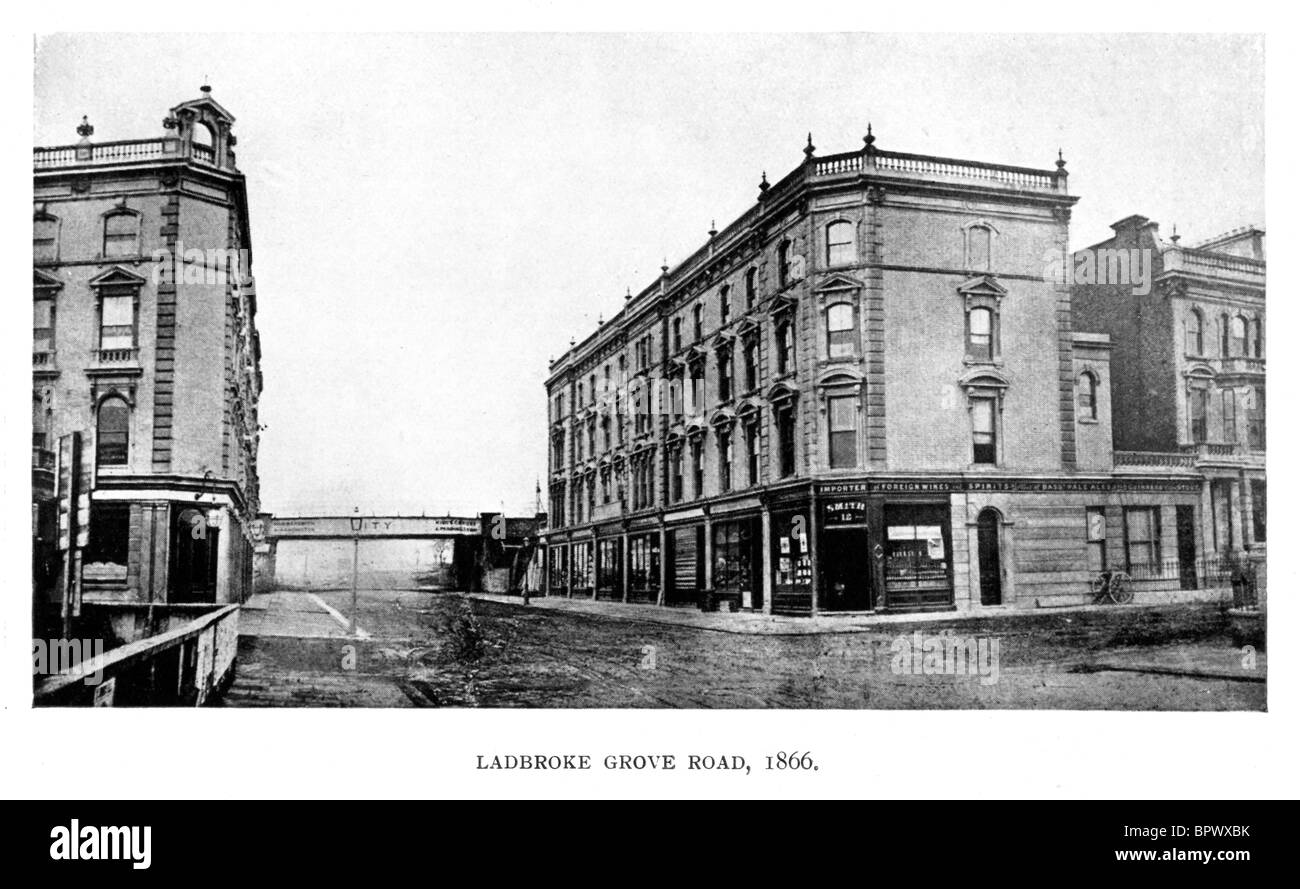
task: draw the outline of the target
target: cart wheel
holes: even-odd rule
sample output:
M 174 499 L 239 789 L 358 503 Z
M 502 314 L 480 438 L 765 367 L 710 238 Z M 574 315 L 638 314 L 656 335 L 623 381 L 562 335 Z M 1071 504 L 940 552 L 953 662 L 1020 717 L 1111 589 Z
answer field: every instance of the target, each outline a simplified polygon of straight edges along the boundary
M 1110 590 L 1111 596 L 1117 604 L 1127 604 L 1133 601 L 1134 595 L 1129 576 L 1125 573 L 1120 572 L 1113 576 L 1111 581 Z

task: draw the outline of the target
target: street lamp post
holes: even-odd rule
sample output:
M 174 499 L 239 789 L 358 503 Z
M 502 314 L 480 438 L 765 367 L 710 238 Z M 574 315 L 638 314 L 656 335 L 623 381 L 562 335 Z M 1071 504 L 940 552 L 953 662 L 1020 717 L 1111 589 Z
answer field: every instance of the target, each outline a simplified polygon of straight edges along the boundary
M 362 519 L 359 514 L 359 507 L 354 507 L 354 515 L 349 518 L 350 526 L 353 533 L 353 565 L 351 597 L 351 610 L 349 630 L 349 634 L 353 636 L 357 635 L 357 603 L 359 535 L 362 525 Z

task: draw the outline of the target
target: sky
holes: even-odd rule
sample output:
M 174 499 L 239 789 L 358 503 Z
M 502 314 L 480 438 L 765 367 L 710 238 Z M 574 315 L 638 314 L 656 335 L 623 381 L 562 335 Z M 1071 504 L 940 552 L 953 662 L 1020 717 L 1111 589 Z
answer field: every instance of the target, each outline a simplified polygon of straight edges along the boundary
M 247 178 L 265 383 L 259 460 L 263 508 L 285 515 L 345 511 L 412 514 L 532 513 L 535 483 L 545 474 L 547 363 L 620 309 L 623 292 L 645 288 L 665 261 L 676 264 L 753 203 L 762 171 L 774 182 L 799 163 L 808 132 L 822 155 L 859 149 L 869 121 L 880 148 L 1050 169 L 1062 149 L 1077 203 L 1070 227 L 1073 248 L 1107 238 L 1111 222 L 1139 212 L 1193 242 L 1245 224 L 1264 225 L 1264 38 L 1250 35 L 556 34 L 378 35 L 47 35 L 35 41 L 34 145 L 70 144 L 83 114 L 95 125 L 95 141 L 156 137 L 169 107 L 198 96 L 201 83 L 236 117 L 238 165 Z

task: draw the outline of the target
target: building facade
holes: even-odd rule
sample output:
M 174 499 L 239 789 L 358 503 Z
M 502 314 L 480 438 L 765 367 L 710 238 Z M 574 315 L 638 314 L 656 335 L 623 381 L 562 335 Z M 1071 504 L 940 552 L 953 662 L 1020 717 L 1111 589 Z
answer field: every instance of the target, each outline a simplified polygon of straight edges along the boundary
M 159 139 L 93 142 L 93 127 L 83 119 L 77 144 L 34 150 L 33 514 L 35 605 L 38 623 L 52 611 L 113 604 L 239 602 L 251 590 L 252 523 L 258 508 L 258 403 L 262 382 L 245 179 L 235 164 L 233 118 L 203 87 L 200 98 L 170 108 Z
M 1089 584 L 1099 570 L 1119 558 L 1143 558 L 1137 526 L 1199 509 L 1199 484 L 1178 466 L 1115 471 L 1109 422 L 1110 344 L 1107 336 L 1073 330 L 1069 282 L 1055 272 L 1067 249 L 1071 197 L 1064 160 L 1041 170 L 880 150 L 869 130 L 862 150 L 822 157 L 808 140 L 803 163 L 772 186 L 764 176 L 755 205 L 626 303 L 620 312 L 553 362 L 546 385 L 549 404 L 548 590 L 551 594 L 704 606 L 725 599 L 742 608 L 782 613 L 1030 607 L 1091 601 Z
M 1262 555 L 1266 546 L 1265 403 L 1265 233 L 1261 228 L 1242 228 L 1200 243 L 1185 246 L 1177 233 L 1163 239 L 1157 223 L 1135 214 L 1113 224 L 1113 237 L 1076 254 L 1072 305 L 1077 325 L 1111 334 L 1113 372 L 1113 429 L 1117 465 L 1172 466 L 1194 470 L 1201 483 L 1201 551 L 1211 557 L 1227 557 L 1247 551 Z

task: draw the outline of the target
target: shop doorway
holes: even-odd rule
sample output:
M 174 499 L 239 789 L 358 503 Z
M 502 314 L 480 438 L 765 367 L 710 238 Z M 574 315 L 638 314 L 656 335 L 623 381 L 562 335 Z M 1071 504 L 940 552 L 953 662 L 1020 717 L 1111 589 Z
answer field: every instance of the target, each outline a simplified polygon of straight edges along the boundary
M 1000 517 L 996 510 L 989 508 L 980 513 L 977 522 L 977 536 L 979 568 L 980 600 L 982 606 L 1002 605 L 1002 571 L 1000 545 Z
M 219 528 L 208 526 L 208 513 L 204 510 L 187 507 L 174 509 L 170 601 L 180 603 L 215 602 L 217 587 L 217 561 Z
M 861 611 L 872 610 L 874 606 L 872 593 L 870 547 L 867 529 L 828 529 L 823 533 L 825 594 L 824 606 L 827 610 L 844 611 Z

